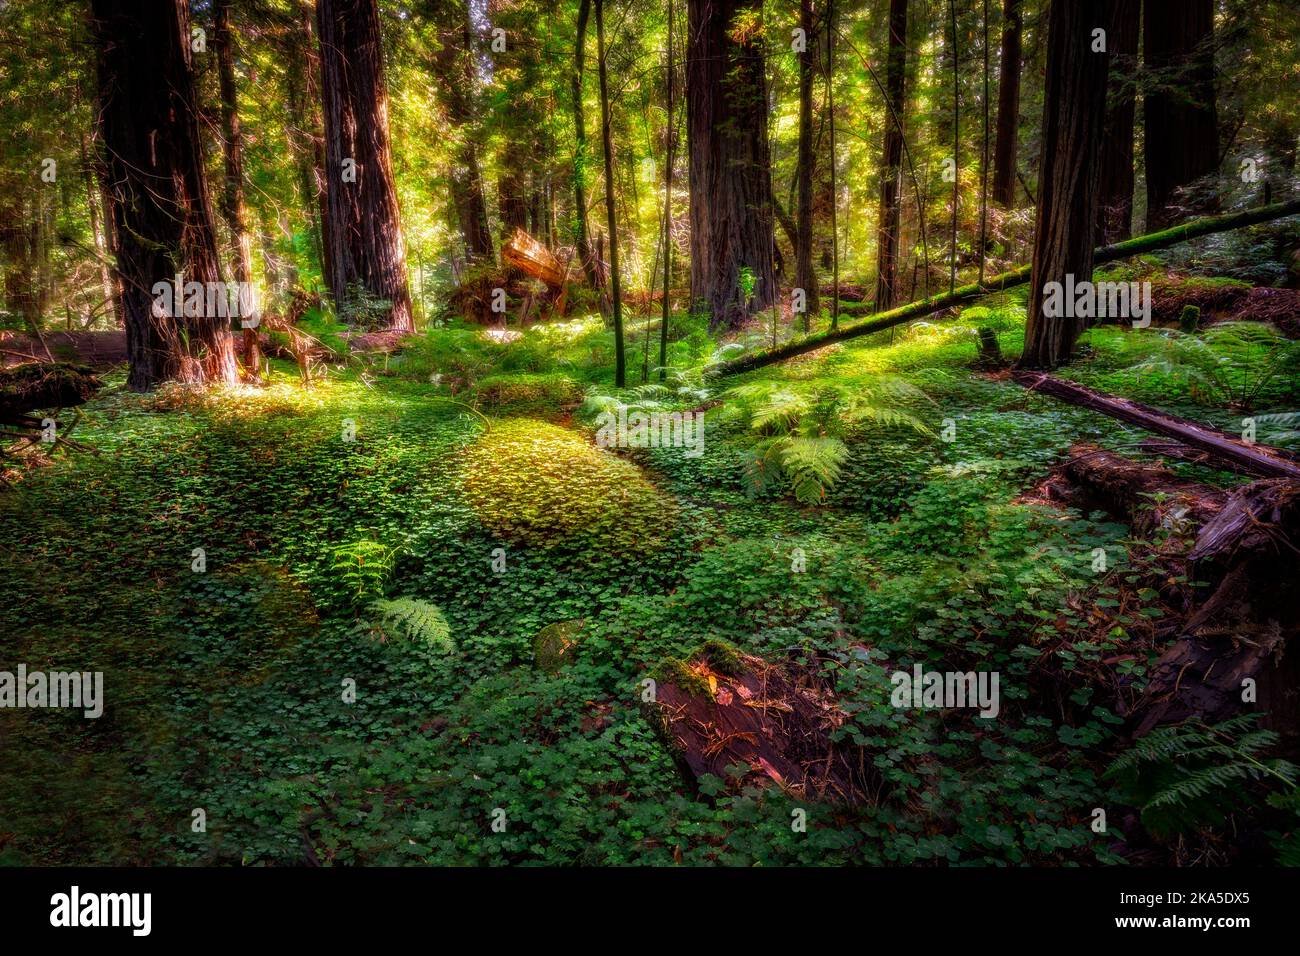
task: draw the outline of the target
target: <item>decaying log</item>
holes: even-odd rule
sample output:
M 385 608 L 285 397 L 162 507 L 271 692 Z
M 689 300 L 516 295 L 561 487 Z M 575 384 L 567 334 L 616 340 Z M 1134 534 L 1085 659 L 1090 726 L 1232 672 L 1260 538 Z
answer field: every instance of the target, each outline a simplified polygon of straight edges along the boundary
M 1250 473 L 1261 477 L 1300 480 L 1300 461 L 1285 451 L 1256 443 L 1249 443 L 1225 432 L 1161 411 L 1131 400 L 1114 396 L 1041 372 L 1019 371 L 1012 374 L 1012 379 L 1026 388 L 1043 393 L 1076 406 L 1085 408 L 1174 439 L 1186 445 L 1207 452 L 1213 457 L 1235 465 Z
M 560 291 L 568 280 L 568 266 L 556 257 L 548 248 L 521 228 L 517 228 L 512 236 L 502 247 L 502 260 L 507 264 L 515 267 L 532 277 L 540 280 L 553 290 Z
M 29 363 L 0 370 L 0 420 L 15 420 L 34 410 L 74 407 L 86 401 L 103 385 L 90 368 L 66 363 Z
M 882 786 L 877 772 L 861 749 L 831 740 L 831 732 L 847 719 L 828 690 L 815 685 L 811 674 L 732 651 L 726 664 L 705 653 L 699 653 L 657 682 L 655 702 L 648 706 L 649 716 L 661 732 L 688 780 L 695 782 L 708 773 L 723 780 L 732 779 L 736 786 L 776 784 L 799 798 L 854 804 L 875 801 Z M 728 768 L 747 763 L 752 769 L 739 782 L 729 777 Z
M 1300 577 L 1294 571 L 1300 559 L 1300 483 L 1287 479 L 1263 479 L 1224 491 L 1180 477 L 1159 464 L 1134 461 L 1092 445 L 1074 445 L 1047 488 L 1048 496 L 1082 508 L 1100 508 L 1131 522 L 1137 533 L 1163 537 L 1156 552 L 1169 575 L 1181 574 L 1209 585 L 1191 597 L 1185 616 L 1175 624 L 1174 637 L 1151 672 L 1143 695 L 1130 707 L 1120 706 L 1133 736 L 1141 736 L 1158 726 L 1196 716 L 1212 723 L 1250 709 L 1265 713 L 1264 725 L 1293 735 L 1300 720 L 1300 656 L 1286 653 L 1288 641 L 1300 634 Z

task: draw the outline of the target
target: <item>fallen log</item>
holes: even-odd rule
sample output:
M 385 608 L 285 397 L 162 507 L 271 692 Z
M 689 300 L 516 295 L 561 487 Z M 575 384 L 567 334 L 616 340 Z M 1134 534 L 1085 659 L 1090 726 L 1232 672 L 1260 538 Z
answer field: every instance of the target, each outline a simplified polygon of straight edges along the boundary
M 1206 582 L 1202 590 L 1182 584 L 1175 620 L 1157 630 L 1169 643 L 1154 647 L 1160 655 L 1139 698 L 1118 701 L 1117 712 L 1126 718 L 1130 734 L 1138 738 L 1156 727 L 1196 716 L 1213 723 L 1251 709 L 1265 712 L 1264 726 L 1292 735 L 1300 718 L 1300 659 L 1286 652 L 1288 641 L 1300 633 L 1300 581 L 1293 571 L 1300 546 L 1300 483 L 1287 479 L 1267 479 L 1224 490 L 1179 477 L 1160 464 L 1135 461 L 1086 443 L 1074 446 L 1045 488 L 1050 499 L 1088 510 L 1099 508 L 1129 522 L 1139 535 L 1158 538 L 1153 549 L 1163 587 L 1175 580 Z
M 792 358 L 834 343 L 845 341 L 897 326 L 988 294 L 1028 283 L 1031 279 L 1032 265 L 1025 265 L 985 279 L 983 283 L 974 283 L 881 313 L 871 320 L 795 340 L 778 347 L 757 352 L 714 366 L 711 373 L 723 376 L 738 374 Z M 1246 227 L 1300 213 L 1300 200 L 1291 200 L 1231 214 L 1201 218 L 1165 230 L 1096 249 L 1094 253 L 1094 266 L 1178 244 L 1199 237 Z
M 83 404 L 103 385 L 90 368 L 66 363 L 30 363 L 0 370 L 0 421 L 11 421 L 25 418 L 25 413 L 37 410 L 71 407 Z
M 831 732 L 848 718 L 827 689 L 818 686 L 809 672 L 746 655 L 718 641 L 709 641 L 687 661 L 667 661 L 657 672 L 655 700 L 648 705 L 648 717 L 657 727 L 688 781 L 695 783 L 708 774 L 732 782 L 737 789 L 747 785 L 776 785 L 799 798 L 853 804 L 875 801 L 882 786 L 878 772 L 860 748 L 831 740 Z M 736 781 L 727 769 L 746 764 L 751 769 Z
M 1020 371 L 1012 374 L 1012 379 L 1027 389 L 1045 394 L 1076 406 L 1086 408 L 1173 439 L 1261 477 L 1300 480 L 1300 461 L 1285 451 L 1256 443 L 1250 443 L 1224 432 L 1181 417 L 1166 413 L 1134 401 L 1114 396 L 1042 372 Z

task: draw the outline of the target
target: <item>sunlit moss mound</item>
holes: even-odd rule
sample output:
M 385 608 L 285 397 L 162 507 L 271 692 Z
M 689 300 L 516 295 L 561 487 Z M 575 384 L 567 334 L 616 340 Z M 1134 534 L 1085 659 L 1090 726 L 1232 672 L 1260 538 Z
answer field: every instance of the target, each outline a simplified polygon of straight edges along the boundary
M 624 551 L 654 550 L 673 529 L 677 513 L 674 501 L 650 484 L 635 466 L 594 446 L 577 434 L 542 421 L 521 418 L 499 421 L 465 452 L 465 493 L 482 523 L 496 534 L 529 544 L 552 545 L 579 539 L 585 547 Z

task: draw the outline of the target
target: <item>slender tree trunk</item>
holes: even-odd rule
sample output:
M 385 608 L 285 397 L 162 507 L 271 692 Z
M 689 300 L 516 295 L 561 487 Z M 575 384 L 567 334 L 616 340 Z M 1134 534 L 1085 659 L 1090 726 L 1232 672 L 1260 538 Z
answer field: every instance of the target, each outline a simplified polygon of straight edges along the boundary
M 98 112 L 106 158 L 106 184 L 113 197 L 118 268 L 130 366 L 128 388 L 143 392 L 170 378 L 190 382 L 235 382 L 237 374 L 229 320 L 200 307 L 196 316 L 176 307 L 174 317 L 163 314 L 155 301 L 155 283 L 170 282 L 179 274 L 187 282 L 221 282 L 221 277 L 198 126 L 194 82 L 190 59 L 190 25 L 187 0 L 92 0 L 92 24 L 97 44 Z
M 102 177 L 92 165 L 85 130 L 79 132 L 80 155 L 93 241 L 100 274 L 101 289 L 104 297 L 103 306 L 108 316 L 115 316 L 118 308 L 118 298 L 110 264 L 111 245 L 106 234 L 107 230 L 101 226 L 102 192 L 100 185 Z
M 708 311 L 712 328 L 733 328 L 777 300 L 772 255 L 773 233 L 765 71 L 761 38 L 753 33 L 737 33 L 737 14 L 749 14 L 759 9 L 760 0 L 688 0 L 687 108 L 690 152 L 691 293 L 694 306 Z M 741 282 L 746 274 L 752 281 L 752 292 L 747 298 Z
M 574 236 L 577 253 L 589 285 L 604 298 L 605 292 L 591 244 L 587 218 L 586 172 L 589 159 L 582 88 L 585 65 L 585 48 L 587 25 L 589 20 L 591 0 L 580 0 L 575 38 L 574 67 L 571 77 L 571 108 L 575 131 L 575 150 L 573 162 L 574 214 Z
M 989 96 L 990 88 L 989 79 L 990 61 L 989 38 L 989 0 L 983 0 L 981 21 L 983 34 L 982 39 L 983 69 L 983 91 L 981 99 L 982 113 L 982 137 L 980 203 L 980 221 L 978 247 L 978 276 L 977 281 L 982 282 L 985 274 L 987 239 L 988 174 L 990 133 L 989 118 Z
M 1106 127 L 1102 141 L 1099 199 L 1098 241 L 1106 244 L 1130 237 L 1134 186 L 1134 126 L 1137 55 L 1141 0 L 1113 0 L 1113 18 L 1108 34 L 1108 46 L 1111 56 Z
M 828 109 L 830 160 L 832 279 L 833 298 L 831 316 L 831 330 L 837 329 L 839 324 L 840 304 L 837 169 L 836 119 L 834 95 L 834 39 L 836 27 L 834 0 L 828 0 L 827 19 L 826 77 Z
M 1144 7 L 1143 52 L 1146 70 L 1155 85 L 1145 94 L 1145 162 L 1147 189 L 1147 231 L 1159 230 L 1190 216 L 1218 208 L 1213 184 L 1194 195 L 1183 195 L 1189 186 L 1217 171 L 1219 161 L 1213 44 L 1214 0 L 1146 0 Z
M 1020 0 L 1003 0 L 1003 28 L 1000 61 L 998 107 L 996 123 L 992 191 L 994 201 L 1007 208 L 1014 206 L 1019 118 L 1019 99 L 1021 60 L 1021 25 Z
M 1049 283 L 1064 283 L 1070 274 L 1078 281 L 1091 281 L 1093 261 L 1092 225 L 1096 222 L 1100 142 L 1104 124 L 1109 53 L 1092 51 L 1094 28 L 1107 26 L 1105 4 L 1095 4 L 1089 0 L 1054 0 L 1050 10 L 1041 154 L 1039 160 L 1040 184 L 1024 351 L 1019 363 L 1022 368 L 1054 368 L 1068 360 L 1078 337 L 1088 323 L 1087 318 L 1067 315 L 1048 316 L 1043 300 Z
M 951 26 L 951 48 L 953 79 L 953 182 L 950 236 L 950 292 L 954 290 L 958 264 L 957 259 L 957 233 L 958 207 L 960 191 L 960 74 L 959 42 L 957 32 L 956 0 L 949 0 L 949 6 Z
M 809 332 L 811 315 L 820 312 L 819 283 L 813 267 L 813 175 L 814 163 L 813 140 L 813 63 L 815 38 L 813 0 L 800 0 L 800 25 L 804 35 L 804 49 L 798 54 L 799 72 L 798 189 L 798 225 L 795 231 L 796 245 L 795 251 L 796 265 L 795 286 L 805 291 L 805 310 L 803 314 L 803 331 Z
M 330 289 L 341 312 L 347 315 L 357 286 L 370 296 L 390 303 L 384 328 L 406 332 L 413 328 L 412 307 L 406 271 L 405 250 L 392 168 L 380 25 L 376 0 L 316 0 L 324 103 L 330 256 Z
M 889 103 L 885 119 L 886 126 L 881 164 L 880 204 L 877 249 L 877 278 L 874 310 L 878 312 L 892 308 L 898 298 L 898 262 L 901 210 L 900 191 L 903 163 L 904 131 L 900 125 L 906 109 L 905 95 L 908 0 L 891 0 L 889 11 L 889 35 L 886 74 L 886 93 Z
M 615 386 L 621 388 L 626 385 L 626 364 L 618 250 L 618 237 L 615 208 L 614 168 L 603 13 L 604 0 L 595 0 L 595 8 L 598 43 L 598 65 L 602 118 L 602 140 L 604 156 L 605 190 L 605 202 L 607 210 L 607 223 L 610 241 L 610 265 L 616 361 L 615 372 Z
M 664 263 L 662 309 L 659 348 L 659 377 L 661 382 L 667 378 L 667 350 L 671 312 L 670 292 L 673 245 L 672 236 L 672 199 L 677 125 L 676 120 L 674 42 L 674 31 L 676 14 L 674 0 L 668 0 L 668 23 L 666 65 L 667 103 L 667 129 L 666 138 L 664 220 Z
M 241 287 L 239 298 L 241 323 L 254 320 L 258 313 L 258 302 L 253 289 L 252 244 L 245 220 L 246 216 L 243 180 L 242 135 L 238 110 L 230 16 L 231 0 L 216 0 L 214 7 L 215 22 L 214 45 L 217 54 L 224 144 L 225 176 L 222 210 L 236 248 L 235 276 Z M 259 333 L 256 326 L 244 326 L 242 332 L 242 361 L 246 377 L 258 380 L 260 367 Z

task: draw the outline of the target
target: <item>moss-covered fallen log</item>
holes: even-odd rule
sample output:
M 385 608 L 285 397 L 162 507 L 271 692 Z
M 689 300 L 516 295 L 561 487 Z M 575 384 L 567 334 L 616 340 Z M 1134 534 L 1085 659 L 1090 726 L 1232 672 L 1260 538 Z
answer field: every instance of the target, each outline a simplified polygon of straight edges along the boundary
M 721 376 L 737 374 L 786 360 L 834 343 L 845 341 L 894 327 L 985 295 L 1029 283 L 1033 265 L 1024 265 L 985 279 L 983 283 L 973 283 L 884 312 L 867 321 L 794 340 L 778 347 L 757 352 L 717 365 L 710 371 Z M 1300 199 L 1255 208 L 1241 212 L 1197 219 L 1165 230 L 1095 249 L 1094 264 L 1098 265 L 1165 248 L 1197 238 L 1271 221 L 1300 213 Z

